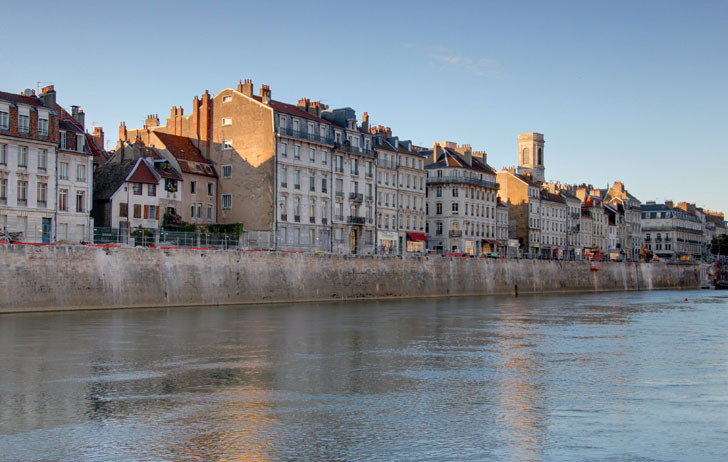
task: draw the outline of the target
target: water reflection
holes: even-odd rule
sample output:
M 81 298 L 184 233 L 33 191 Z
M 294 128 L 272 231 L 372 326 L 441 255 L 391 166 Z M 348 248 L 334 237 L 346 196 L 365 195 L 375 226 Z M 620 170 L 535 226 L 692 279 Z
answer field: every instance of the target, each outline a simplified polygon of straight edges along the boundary
M 728 383 L 727 299 L 710 292 L 653 292 L 541 296 L 466 298 L 313 305 L 100 312 L 3 316 L 0 324 L 0 447 L 10 460 L 361 460 L 515 460 L 635 458 L 719 460 L 728 447 L 724 440 L 728 405 L 723 395 Z

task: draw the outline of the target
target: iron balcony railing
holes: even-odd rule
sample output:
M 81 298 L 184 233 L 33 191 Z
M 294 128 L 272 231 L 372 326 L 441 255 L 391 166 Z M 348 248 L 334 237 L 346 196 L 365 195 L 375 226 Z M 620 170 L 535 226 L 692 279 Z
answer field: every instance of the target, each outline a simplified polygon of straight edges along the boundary
M 362 202 L 363 200 L 363 194 L 361 193 L 350 193 L 349 196 L 349 200 L 357 202 Z
M 346 144 L 335 142 L 334 145 L 334 149 L 341 152 L 345 152 L 349 153 L 356 154 L 366 157 L 375 158 L 375 154 L 374 150 L 356 147 Z
M 287 214 L 282 214 L 281 217 L 281 221 L 287 221 Z
M 448 234 L 450 238 L 455 237 L 461 237 L 462 235 L 462 231 L 460 230 L 450 230 Z
M 293 138 L 308 141 L 324 144 L 330 145 L 334 144 L 333 138 L 326 136 L 322 136 L 318 134 L 297 130 L 288 127 L 282 128 L 278 127 L 277 132 L 279 135 Z
M 336 191 L 335 196 L 338 197 L 344 197 L 344 192 L 342 191 Z
M 468 184 L 485 187 L 487 188 L 498 189 L 499 185 L 495 182 L 470 177 L 460 176 L 447 176 L 443 177 L 437 177 L 427 178 L 427 185 L 446 184 Z
M 354 216 L 349 216 L 347 217 L 348 219 L 347 220 L 349 224 L 364 224 L 366 219 L 364 218 L 366 217 Z

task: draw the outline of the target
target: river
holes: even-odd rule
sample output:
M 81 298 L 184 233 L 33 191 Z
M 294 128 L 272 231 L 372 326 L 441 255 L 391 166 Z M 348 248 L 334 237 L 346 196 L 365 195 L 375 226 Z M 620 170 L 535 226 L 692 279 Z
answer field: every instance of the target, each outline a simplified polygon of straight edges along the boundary
M 0 316 L 0 460 L 21 461 L 175 461 L 198 460 L 371 461 L 555 460 L 724 461 L 728 452 L 728 293 L 711 291 L 656 291 L 508 297 L 447 298 L 283 305 L 18 314 Z

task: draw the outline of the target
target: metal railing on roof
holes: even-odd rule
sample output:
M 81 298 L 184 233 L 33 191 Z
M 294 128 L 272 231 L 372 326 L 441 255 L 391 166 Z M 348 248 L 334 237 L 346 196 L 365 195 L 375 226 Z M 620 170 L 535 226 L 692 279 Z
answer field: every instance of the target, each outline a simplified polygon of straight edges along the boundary
M 326 136 L 322 136 L 319 134 L 311 133 L 299 130 L 293 130 L 292 128 L 286 127 L 284 128 L 278 127 L 276 131 L 280 135 L 302 140 L 324 144 L 330 145 L 334 144 L 333 138 Z
M 480 180 L 482 179 L 463 176 L 445 176 L 441 177 L 428 177 L 426 181 L 428 185 L 433 184 L 469 184 L 488 188 L 497 189 L 499 187 L 498 183 L 486 180 Z

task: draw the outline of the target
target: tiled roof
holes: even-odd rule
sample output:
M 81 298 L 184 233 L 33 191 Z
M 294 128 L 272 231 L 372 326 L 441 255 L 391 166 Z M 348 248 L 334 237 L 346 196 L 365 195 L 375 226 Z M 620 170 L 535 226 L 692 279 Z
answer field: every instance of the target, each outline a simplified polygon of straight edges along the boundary
M 38 107 L 43 107 L 43 105 L 39 98 L 35 96 L 28 96 L 0 91 L 0 100 L 7 101 L 16 104 L 23 104 Z
M 93 200 L 108 200 L 118 189 L 121 186 L 136 164 L 136 160 L 127 160 L 119 163 L 113 162 L 108 162 L 104 165 L 100 166 L 94 171 Z
M 299 117 L 331 125 L 338 125 L 327 120 L 313 115 L 303 110 L 297 106 L 271 99 L 270 102 L 270 107 L 276 111 L 285 113 Z M 253 95 L 252 98 L 262 103 L 261 97 Z
M 199 150 L 188 137 L 178 136 L 156 131 L 154 133 L 160 140 L 166 148 L 176 159 L 181 160 L 203 163 L 207 163 L 207 161 L 201 154 Z
M 62 130 L 71 132 L 79 134 L 83 134 L 84 133 L 82 129 L 76 124 L 69 120 L 64 119 L 59 121 L 59 129 Z
M 516 173 L 514 176 L 524 182 L 531 186 L 538 187 L 539 185 L 535 182 L 527 177 L 523 175 Z
M 463 168 L 483 173 L 486 173 L 494 175 L 496 174 L 495 170 L 476 156 L 472 156 L 472 165 L 468 165 L 464 157 L 460 154 L 448 148 L 444 148 L 442 153 L 435 162 L 425 166 L 425 169 L 441 168 L 446 167 L 452 167 Z M 426 152 L 432 153 L 432 151 L 426 151 L 420 154 L 424 154 Z
M 140 158 L 131 174 L 128 178 L 129 182 L 154 184 L 157 184 L 159 180 L 157 176 L 144 159 Z
M 551 193 L 551 192 L 546 191 L 542 190 L 540 192 L 540 198 L 543 200 L 565 204 L 566 200 L 560 195 Z
M 154 168 L 157 174 L 163 178 L 177 180 L 182 182 L 182 177 L 178 174 L 174 168 L 172 168 L 166 160 L 154 160 Z

